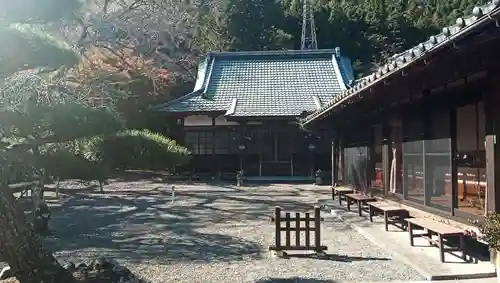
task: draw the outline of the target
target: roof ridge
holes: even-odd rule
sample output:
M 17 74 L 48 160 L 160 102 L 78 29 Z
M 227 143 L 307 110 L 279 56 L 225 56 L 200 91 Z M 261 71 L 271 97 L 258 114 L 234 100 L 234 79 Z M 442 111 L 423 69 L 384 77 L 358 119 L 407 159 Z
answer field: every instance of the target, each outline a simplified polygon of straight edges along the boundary
M 209 86 L 213 71 L 215 63 L 215 57 L 211 56 L 207 56 L 207 61 L 210 62 L 210 67 L 211 68 L 207 69 L 208 65 L 205 67 L 205 73 L 203 78 L 203 82 L 204 86 L 203 90 L 201 94 L 204 97 L 207 92 L 207 90 Z M 208 74 L 206 74 L 206 71 L 208 71 Z
M 323 55 L 326 54 L 333 54 L 338 51 L 335 49 L 318 49 L 314 50 L 310 49 L 311 50 L 272 50 L 250 51 L 233 51 L 211 52 L 207 52 L 206 55 L 209 56 L 223 57 L 224 56 L 246 56 L 250 55 L 261 56 L 286 55 L 319 54 Z
M 441 33 L 432 36 L 426 41 L 420 43 L 405 51 L 394 55 L 388 59 L 386 63 L 371 74 L 357 80 L 355 84 L 336 97 L 329 103 L 325 105 L 322 109 L 315 112 L 301 120 L 301 124 L 305 125 L 324 113 L 329 111 L 338 105 L 362 91 L 384 79 L 414 63 L 421 59 L 426 55 L 436 51 L 450 43 L 454 40 L 466 34 L 490 19 L 494 20 L 492 16 L 500 13 L 500 0 L 493 0 L 482 6 L 475 6 L 472 11 L 472 14 L 467 17 L 460 17 L 456 19 L 455 25 L 447 26 L 442 29 Z
M 335 54 L 331 56 L 331 61 L 334 71 L 335 71 L 337 80 L 341 89 L 341 90 L 345 90 L 349 84 L 349 82 L 346 82 L 344 76 L 343 77 L 340 67 L 341 63 L 342 65 L 341 59 L 341 57 Z

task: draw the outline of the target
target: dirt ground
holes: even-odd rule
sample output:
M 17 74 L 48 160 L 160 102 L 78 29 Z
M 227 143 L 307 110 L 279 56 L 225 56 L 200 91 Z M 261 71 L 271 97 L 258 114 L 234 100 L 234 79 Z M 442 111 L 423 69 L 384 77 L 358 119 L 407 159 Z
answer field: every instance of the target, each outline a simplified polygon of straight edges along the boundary
M 314 282 L 420 280 L 424 279 L 412 268 L 392 258 L 390 254 L 374 245 L 351 228 L 350 223 L 364 220 L 351 213 L 343 212 L 334 216 L 324 211 L 322 244 L 328 247 L 328 258 L 295 257 L 284 259 L 273 257 L 267 250 L 274 240 L 274 227 L 269 221 L 275 206 L 280 206 L 287 212 L 312 212 L 314 204 L 326 204 L 336 206 L 330 201 L 330 188 L 325 186 L 279 184 L 238 187 L 227 184 L 208 184 L 166 183 L 150 178 L 128 179 L 111 181 L 103 194 L 69 181 L 63 185 L 65 189 L 60 201 L 51 201 L 55 205 L 52 223 L 53 235 L 45 239 L 48 247 L 53 250 L 61 263 L 69 261 L 80 262 L 100 256 L 111 257 L 152 282 L 261 282 Z M 172 186 L 175 186 L 175 197 L 172 202 Z

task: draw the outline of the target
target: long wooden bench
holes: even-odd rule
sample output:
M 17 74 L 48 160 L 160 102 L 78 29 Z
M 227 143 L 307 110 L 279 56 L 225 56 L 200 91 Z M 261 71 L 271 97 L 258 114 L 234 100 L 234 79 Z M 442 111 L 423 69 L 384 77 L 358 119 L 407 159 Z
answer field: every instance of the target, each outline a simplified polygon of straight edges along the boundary
M 463 229 L 456 228 L 446 224 L 429 219 L 423 218 L 407 218 L 408 229 L 410 238 L 410 242 L 411 246 L 414 246 L 414 238 L 421 237 L 427 240 L 431 246 L 437 246 L 439 249 L 441 262 L 444 262 L 444 252 L 459 251 L 462 253 L 462 259 L 466 261 L 466 254 L 465 237 Z M 459 248 L 449 247 L 444 248 L 444 241 L 450 237 L 459 237 L 460 243 Z M 415 235 L 413 230 L 425 230 L 428 232 L 425 234 L 419 234 Z M 436 235 L 438 236 L 438 240 L 434 240 L 431 236 Z
M 369 208 L 369 216 L 370 222 L 373 222 L 373 216 L 382 214 L 384 216 L 385 230 L 388 231 L 389 224 L 391 224 L 398 228 L 403 229 L 401 230 L 406 230 L 406 225 L 405 218 L 409 218 L 409 212 L 405 209 L 401 207 L 382 201 L 376 201 L 374 202 L 368 202 L 367 204 Z
M 350 208 L 351 204 L 357 203 L 358 211 L 359 216 L 362 216 L 362 212 L 364 209 L 366 203 L 370 201 L 375 201 L 377 200 L 373 197 L 361 194 L 345 194 L 345 196 L 347 203 L 347 208 L 350 212 Z
M 335 200 L 335 196 L 337 196 L 338 197 L 339 205 L 342 205 L 342 200 L 346 200 L 345 195 L 347 194 L 354 193 L 354 189 L 347 187 L 340 186 L 336 187 L 332 187 L 332 200 Z

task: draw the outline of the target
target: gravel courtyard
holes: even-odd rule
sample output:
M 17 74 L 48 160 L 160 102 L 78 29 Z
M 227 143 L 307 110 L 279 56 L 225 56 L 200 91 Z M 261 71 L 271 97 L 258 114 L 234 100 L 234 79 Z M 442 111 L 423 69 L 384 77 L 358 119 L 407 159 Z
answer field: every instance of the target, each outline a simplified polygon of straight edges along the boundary
M 146 179 L 142 180 L 117 180 L 105 187 L 106 193 L 102 194 L 76 189 L 66 189 L 67 200 L 54 212 L 52 225 L 55 235 L 47 238 L 48 243 L 62 263 L 71 260 L 76 262 L 99 255 L 112 257 L 139 274 L 156 283 L 167 282 L 261 282 L 313 282 L 423 280 L 421 276 L 409 266 L 392 259 L 390 254 L 374 245 L 349 227 L 351 222 L 361 220 L 353 213 L 341 212 L 342 219 L 324 211 L 323 234 L 323 244 L 328 246 L 329 259 L 297 258 L 281 259 L 272 257 L 266 249 L 272 244 L 274 228 L 268 219 L 276 205 L 283 207 L 285 211 L 298 212 L 311 210 L 314 204 L 321 202 L 330 204 L 329 188 L 310 185 L 271 185 L 244 187 L 240 188 L 228 185 L 187 184 L 179 183 L 169 184 Z M 176 198 L 172 203 L 171 196 L 171 186 L 175 184 Z

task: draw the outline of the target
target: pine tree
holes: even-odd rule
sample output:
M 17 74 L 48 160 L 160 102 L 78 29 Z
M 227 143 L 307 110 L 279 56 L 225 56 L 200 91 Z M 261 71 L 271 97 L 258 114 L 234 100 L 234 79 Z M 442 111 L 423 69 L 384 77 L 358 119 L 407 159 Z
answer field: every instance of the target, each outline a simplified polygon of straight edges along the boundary
M 52 254 L 44 248 L 40 240 L 29 225 L 24 213 L 18 205 L 8 185 L 9 180 L 20 173 L 42 180 L 44 172 L 40 165 L 41 152 L 44 146 L 57 142 L 64 142 L 82 135 L 89 135 L 83 129 L 92 130 L 88 125 L 91 110 L 79 104 L 78 97 L 74 96 L 69 85 L 65 84 L 61 75 L 65 66 L 72 66 L 79 58 L 78 52 L 49 32 L 56 29 L 62 22 L 72 22 L 82 4 L 77 0 L 67 0 L 63 1 L 53 0 L 22 0 L 11 1 L 3 0 L 1 4 L 0 19 L 0 37 L 3 42 L 0 46 L 0 75 L 1 79 L 0 98 L 0 138 L 2 142 L 0 150 L 0 253 L 20 283 L 67 283 L 76 282 L 75 278 L 60 265 Z M 75 132 L 78 124 L 83 127 Z M 67 112 L 71 107 L 73 112 Z M 82 110 L 74 112 L 76 108 Z

